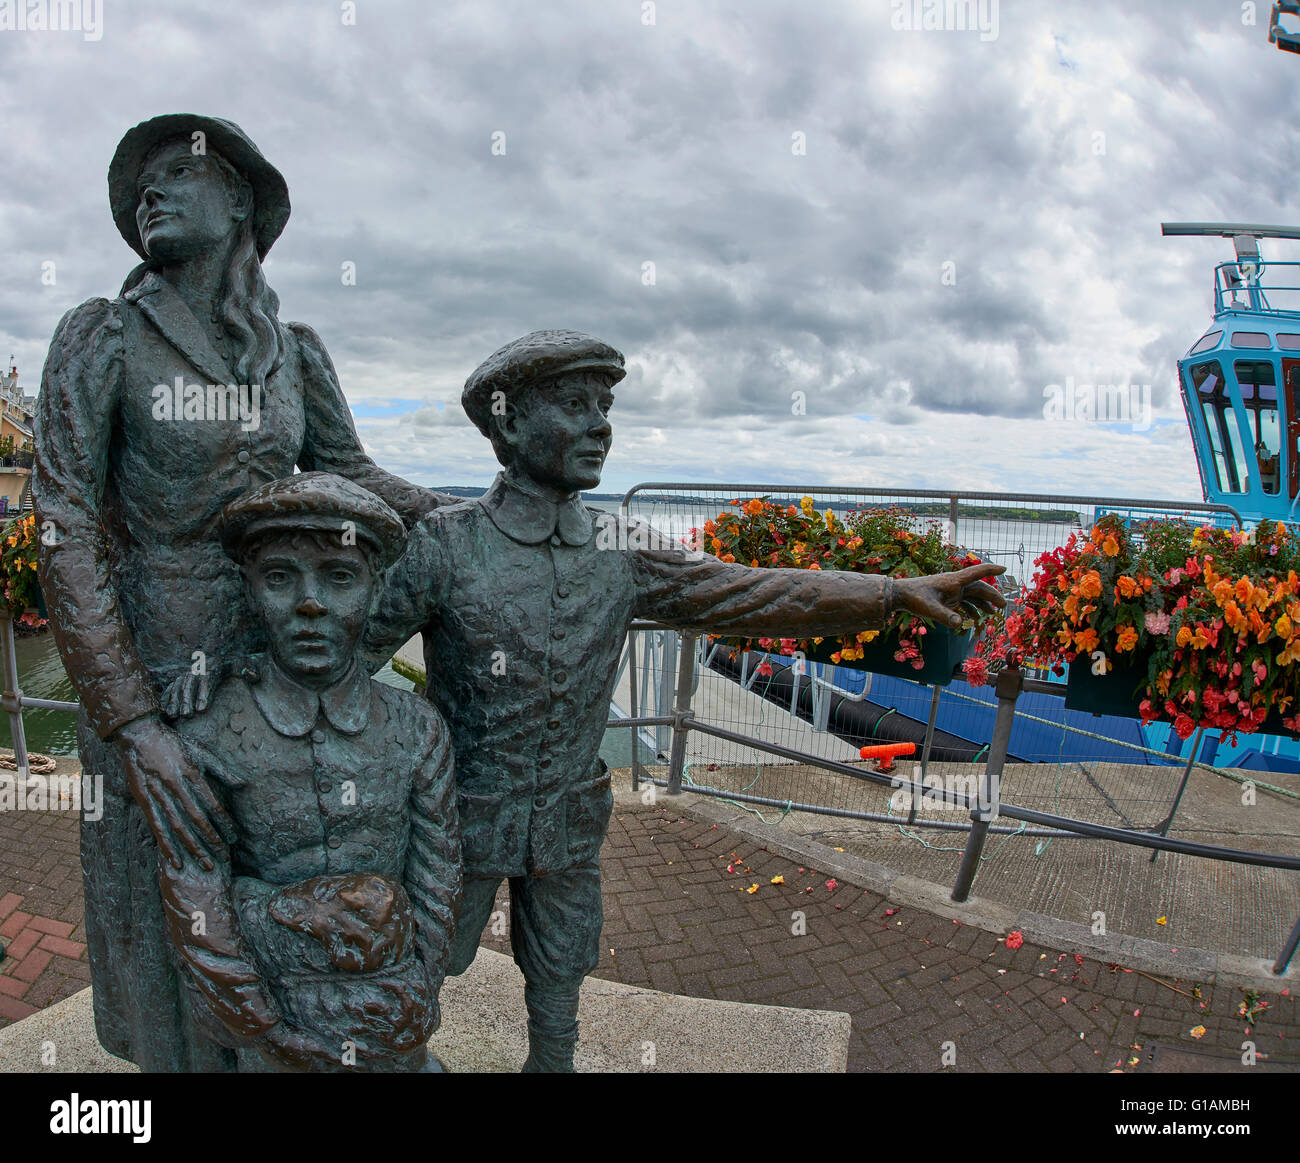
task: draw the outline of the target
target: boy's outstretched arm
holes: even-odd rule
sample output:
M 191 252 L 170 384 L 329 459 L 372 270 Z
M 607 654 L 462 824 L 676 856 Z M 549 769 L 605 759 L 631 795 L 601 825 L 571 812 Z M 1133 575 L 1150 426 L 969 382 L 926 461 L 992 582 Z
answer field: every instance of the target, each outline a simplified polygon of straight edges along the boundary
M 882 626 L 893 612 L 903 609 L 955 627 L 967 616 L 989 612 L 1006 604 L 1000 593 L 984 579 L 1004 573 L 1004 567 L 984 563 L 951 573 L 901 579 L 836 571 L 755 568 L 728 563 L 678 545 L 633 551 L 638 597 L 636 615 L 676 627 L 747 636 L 796 637 L 841 635 Z

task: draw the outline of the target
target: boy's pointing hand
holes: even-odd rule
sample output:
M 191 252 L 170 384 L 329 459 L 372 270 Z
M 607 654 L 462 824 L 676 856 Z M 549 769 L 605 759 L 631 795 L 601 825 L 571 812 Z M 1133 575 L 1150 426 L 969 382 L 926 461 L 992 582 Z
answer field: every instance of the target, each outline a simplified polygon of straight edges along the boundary
M 1005 597 L 984 579 L 1005 573 L 1005 566 L 985 563 L 953 572 L 914 578 L 902 578 L 894 580 L 894 605 L 905 607 L 914 614 L 927 617 L 938 623 L 956 629 L 967 617 L 984 616 L 1006 606 Z

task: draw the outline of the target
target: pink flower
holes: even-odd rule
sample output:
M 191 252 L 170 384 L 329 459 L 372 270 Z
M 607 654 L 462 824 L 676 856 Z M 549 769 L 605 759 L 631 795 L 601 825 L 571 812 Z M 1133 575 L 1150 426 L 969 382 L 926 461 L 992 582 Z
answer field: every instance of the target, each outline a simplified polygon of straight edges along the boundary
M 836 879 L 828 879 L 825 883 L 828 890 L 833 892 L 838 886 Z
M 983 686 L 987 684 L 988 678 L 987 662 L 982 658 L 973 656 L 967 658 L 963 663 L 963 668 L 967 681 L 973 686 Z
M 1144 619 L 1146 631 L 1151 635 L 1164 636 L 1169 633 L 1170 623 L 1170 618 L 1168 614 L 1161 612 L 1147 612 Z

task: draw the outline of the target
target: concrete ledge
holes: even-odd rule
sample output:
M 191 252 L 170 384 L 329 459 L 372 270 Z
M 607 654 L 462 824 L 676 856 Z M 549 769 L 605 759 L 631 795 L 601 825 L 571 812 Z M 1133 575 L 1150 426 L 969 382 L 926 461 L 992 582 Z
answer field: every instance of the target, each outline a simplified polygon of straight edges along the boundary
M 1300 986 L 1300 952 L 1285 975 L 1273 976 L 1270 961 L 1197 948 L 1174 948 L 1159 941 L 1116 933 L 1093 935 L 1091 927 L 974 896 L 961 904 L 951 901 L 951 887 L 929 882 L 832 848 L 758 820 L 751 813 L 717 798 L 686 793 L 671 798 L 660 788 L 656 788 L 656 805 L 733 831 L 771 851 L 883 896 L 894 903 L 916 908 L 1000 935 L 1018 928 L 1029 942 L 1147 972 L 1207 983 L 1216 983 L 1271 992 Z M 626 788 L 616 792 L 616 802 L 627 808 L 644 806 L 639 795 Z
M 851 1022 L 848 1014 L 692 998 L 590 978 L 583 984 L 576 1068 L 581 1072 L 744 1072 L 755 1073 L 846 1072 Z M 450 1072 L 518 1072 L 527 1056 L 527 1037 L 522 975 L 509 957 L 483 948 L 466 974 L 447 980 L 442 990 L 443 1025 L 429 1045 Z M 94 1031 L 90 989 L 0 1030 L 0 1073 L 137 1072 L 137 1067 L 111 1055 L 98 1044 Z

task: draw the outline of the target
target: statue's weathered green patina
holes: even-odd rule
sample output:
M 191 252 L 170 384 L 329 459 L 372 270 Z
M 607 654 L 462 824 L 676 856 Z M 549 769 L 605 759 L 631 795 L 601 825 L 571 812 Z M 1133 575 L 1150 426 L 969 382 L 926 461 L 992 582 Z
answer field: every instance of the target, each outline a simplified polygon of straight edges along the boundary
M 602 917 L 598 856 L 612 807 L 610 776 L 598 754 L 622 643 L 633 618 L 730 634 L 786 636 L 837 635 L 882 624 L 895 604 L 945 623 L 960 624 L 959 607 L 1002 605 L 1000 594 L 983 580 L 1002 567 L 978 566 L 955 573 L 906 580 L 841 573 L 752 569 L 693 552 L 645 527 L 583 506 L 579 492 L 597 486 L 611 439 L 612 388 L 625 375 L 622 355 L 597 339 L 571 331 L 540 331 L 517 340 L 492 355 L 468 378 L 462 400 L 468 415 L 491 442 L 504 471 L 482 499 L 431 512 L 412 530 L 405 554 L 392 569 L 364 642 L 373 668 L 414 631 L 423 630 L 429 696 L 448 719 L 455 753 L 465 883 L 449 973 L 461 973 L 472 961 L 502 879 L 510 880 L 513 953 L 525 976 L 530 1042 L 526 1071 L 572 1070 L 580 981 L 597 965 Z
M 188 750 L 235 824 L 233 843 L 209 847 L 205 863 L 182 851 L 182 868 L 158 861 L 168 928 L 193 992 L 194 1023 L 237 1052 L 239 1070 L 427 1070 L 426 1041 L 438 1024 L 437 990 L 445 974 L 461 873 L 450 743 L 443 719 L 425 700 L 373 681 L 354 658 L 380 569 L 400 551 L 405 531 L 397 515 L 374 495 L 330 473 L 306 473 L 258 488 L 225 508 L 222 540 L 242 569 L 269 648 L 246 672 L 224 681 L 205 710 L 177 724 Z
M 165 927 L 156 869 L 158 844 L 175 865 L 234 835 L 233 826 L 186 754 L 171 721 L 205 705 L 215 684 L 264 643 L 234 563 L 222 552 L 215 530 L 223 506 L 249 490 L 300 469 L 339 473 L 384 498 L 409 524 L 439 503 L 439 496 L 389 475 L 363 453 L 327 352 L 310 327 L 278 320 L 278 299 L 263 277 L 261 261 L 290 216 L 285 181 L 237 126 L 219 119 L 178 113 L 148 120 L 125 134 L 109 168 L 112 214 L 125 240 L 142 258 L 115 300 L 90 299 L 64 316 L 50 345 L 38 406 L 34 498 L 42 532 L 41 577 L 60 654 L 82 704 L 78 735 L 83 769 L 104 779 L 103 817 L 81 824 L 86 917 L 97 1032 L 105 1048 L 150 1070 L 225 1069 L 230 1053 L 193 1027 Z

